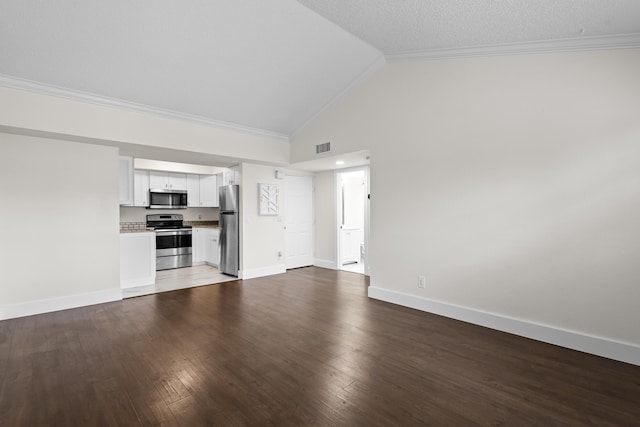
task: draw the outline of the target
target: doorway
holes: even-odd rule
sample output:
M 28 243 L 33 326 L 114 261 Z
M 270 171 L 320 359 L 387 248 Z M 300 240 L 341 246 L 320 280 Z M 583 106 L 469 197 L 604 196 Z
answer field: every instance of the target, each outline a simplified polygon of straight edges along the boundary
M 368 230 L 368 167 L 337 171 L 336 175 L 337 193 L 337 230 L 336 245 L 337 265 L 338 269 L 363 274 L 369 274 L 367 258 Z

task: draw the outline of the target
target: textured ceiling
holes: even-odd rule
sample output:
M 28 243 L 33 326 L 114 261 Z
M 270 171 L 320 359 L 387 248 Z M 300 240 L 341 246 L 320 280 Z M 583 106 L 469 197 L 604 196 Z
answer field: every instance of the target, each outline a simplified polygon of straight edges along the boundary
M 162 0 L 55 0 L 0 0 L 0 75 L 16 78 L 212 120 L 288 136 L 310 119 L 374 62 L 383 60 L 380 52 L 293 0 L 194 0 L 184 1 Z
M 394 0 L 298 0 L 304 5 L 390 56 L 412 53 L 428 53 L 434 50 L 528 42 L 640 33 L 640 1 L 636 0 Z

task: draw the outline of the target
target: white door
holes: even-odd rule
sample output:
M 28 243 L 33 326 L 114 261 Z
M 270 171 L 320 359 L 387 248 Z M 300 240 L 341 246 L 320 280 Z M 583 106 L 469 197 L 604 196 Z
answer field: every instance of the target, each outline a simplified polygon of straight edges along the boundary
M 285 240 L 286 250 L 285 263 L 287 269 L 295 268 L 312 265 L 314 260 L 313 251 L 313 178 L 309 176 L 285 176 L 285 207 L 286 211 L 285 228 Z

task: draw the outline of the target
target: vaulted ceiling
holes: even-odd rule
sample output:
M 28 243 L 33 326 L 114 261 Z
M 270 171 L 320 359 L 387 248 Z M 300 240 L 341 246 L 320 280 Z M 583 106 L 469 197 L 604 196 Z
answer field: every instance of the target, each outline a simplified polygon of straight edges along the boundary
M 353 84 L 387 59 L 470 53 L 475 49 L 514 47 L 528 43 L 564 42 L 566 46 L 640 46 L 640 2 L 636 0 L 474 0 L 299 0 L 193 0 L 180 2 L 169 0 L 56 0 L 0 0 L 0 84 L 56 93 L 179 116 L 185 118 L 289 137 Z

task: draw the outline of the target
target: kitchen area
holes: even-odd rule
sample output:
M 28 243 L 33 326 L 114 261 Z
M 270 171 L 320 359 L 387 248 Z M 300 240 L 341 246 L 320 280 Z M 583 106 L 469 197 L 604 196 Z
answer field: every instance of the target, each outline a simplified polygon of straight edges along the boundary
M 235 168 L 222 168 L 157 161 L 119 156 L 120 205 L 120 282 L 124 298 L 139 296 L 178 289 L 237 280 L 239 267 L 238 212 L 239 176 Z

